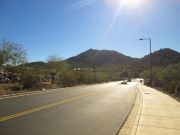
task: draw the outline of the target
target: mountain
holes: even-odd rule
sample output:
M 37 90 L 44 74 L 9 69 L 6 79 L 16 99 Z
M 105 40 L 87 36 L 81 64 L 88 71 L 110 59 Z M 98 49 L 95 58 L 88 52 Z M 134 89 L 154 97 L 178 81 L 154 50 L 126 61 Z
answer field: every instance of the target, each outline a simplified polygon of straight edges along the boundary
M 164 67 L 169 65 L 172 64 L 180 62 L 180 53 L 171 49 L 167 48 L 163 48 L 165 49 L 161 49 L 152 53 L 152 65 L 155 67 Z M 150 66 L 150 62 L 151 56 L 149 55 L 148 55 L 144 56 L 144 57 L 140 59 L 140 61 L 139 65 L 143 66 L 141 67 L 146 69 Z
M 33 62 L 27 63 L 23 65 L 19 65 L 22 66 L 24 66 L 34 68 L 41 68 L 46 67 L 47 64 L 45 62 L 41 61 L 36 61 L 38 62 Z
M 150 60 L 151 56 L 149 55 L 144 56 L 144 57 L 139 59 L 130 57 L 122 54 L 118 52 L 110 50 L 100 50 L 90 49 L 76 56 L 70 58 L 66 60 L 72 67 L 89 68 L 107 67 L 111 68 L 113 66 L 119 67 L 120 66 L 129 66 L 127 67 L 135 66 L 144 68 L 148 68 L 150 65 Z M 170 64 L 176 63 L 180 62 L 180 53 L 171 49 L 167 48 L 163 48 L 165 49 L 161 49 L 152 53 L 152 62 L 153 66 L 157 67 L 166 66 Z
M 151 56 L 149 55 L 144 56 L 144 57 L 139 59 L 130 57 L 122 54 L 118 52 L 110 50 L 100 50 L 90 49 L 76 56 L 70 58 L 66 60 L 71 66 L 73 68 L 92 68 L 96 70 L 106 71 L 109 75 L 114 77 L 115 78 L 119 78 L 117 77 L 127 72 L 136 77 L 141 72 L 150 68 L 150 60 Z M 152 60 L 153 68 L 156 67 L 164 67 L 168 65 L 180 62 L 180 53 L 171 49 L 167 48 L 163 49 L 161 49 L 152 53 Z
M 99 69 L 107 71 L 118 72 L 125 70 L 133 72 L 138 72 L 138 73 L 144 70 L 149 69 L 150 65 L 150 60 L 151 56 L 149 55 L 144 56 L 144 57 L 139 59 L 130 57 L 116 51 L 110 50 L 100 50 L 90 49 L 78 55 L 65 60 L 65 62 L 69 63 L 72 68 L 88 68 Z M 164 67 L 169 65 L 172 64 L 180 62 L 180 53 L 174 50 L 168 48 L 164 48 L 156 51 L 152 53 L 152 61 L 153 67 Z M 38 62 L 34 62 L 25 64 L 24 66 L 35 68 L 43 68 L 47 67 L 47 63 L 40 61 Z
M 138 60 L 138 59 L 127 56 L 124 55 L 118 52 L 110 50 L 100 50 L 90 49 L 76 56 L 70 58 L 66 60 L 72 67 L 91 68 L 112 68 L 114 66 L 118 67 L 121 66 L 126 65 L 130 63 Z

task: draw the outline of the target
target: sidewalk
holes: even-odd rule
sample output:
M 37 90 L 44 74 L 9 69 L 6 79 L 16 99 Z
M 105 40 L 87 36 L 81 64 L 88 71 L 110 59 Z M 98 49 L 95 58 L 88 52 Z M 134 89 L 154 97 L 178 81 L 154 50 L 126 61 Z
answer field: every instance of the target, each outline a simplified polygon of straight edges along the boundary
M 180 102 L 177 101 L 171 97 L 163 93 L 151 88 L 145 86 L 141 84 L 137 84 L 137 97 L 134 106 L 125 123 L 121 129 L 119 135 L 180 135 Z

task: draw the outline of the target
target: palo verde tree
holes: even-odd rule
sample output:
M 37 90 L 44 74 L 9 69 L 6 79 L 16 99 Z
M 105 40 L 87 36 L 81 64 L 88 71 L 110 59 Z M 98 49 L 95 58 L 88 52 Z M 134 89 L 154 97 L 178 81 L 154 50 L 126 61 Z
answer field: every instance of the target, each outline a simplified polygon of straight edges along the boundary
M 48 68 L 52 71 L 58 73 L 60 73 L 68 69 L 68 67 L 69 67 L 67 63 L 61 60 L 61 58 L 60 58 L 56 55 L 50 55 L 49 57 L 48 55 L 47 62 Z
M 56 55 L 50 55 L 47 59 L 47 67 L 49 71 L 50 77 L 51 75 L 51 81 L 53 85 L 55 81 L 56 82 L 60 82 L 60 81 L 59 77 L 60 79 L 62 75 L 62 72 L 66 71 L 68 68 L 68 64 L 63 61 L 61 61 L 61 59 Z
M 7 40 L 1 40 L 0 43 L 0 64 L 3 65 L 8 65 L 15 66 L 26 63 L 27 61 L 27 59 L 25 49 L 24 51 L 22 45 L 11 42 Z

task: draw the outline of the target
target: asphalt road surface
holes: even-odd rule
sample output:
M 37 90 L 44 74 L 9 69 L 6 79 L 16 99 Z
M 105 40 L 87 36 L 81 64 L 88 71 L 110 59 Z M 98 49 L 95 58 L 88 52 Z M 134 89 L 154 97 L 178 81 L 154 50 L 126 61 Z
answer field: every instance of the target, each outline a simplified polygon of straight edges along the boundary
M 22 96 L 18 96 L 10 98 L 0 98 L 0 135 L 115 135 L 123 123 L 131 108 L 133 104 L 134 100 L 136 96 L 135 83 L 130 83 L 126 85 L 123 85 L 118 82 L 110 82 L 112 83 L 98 84 L 99 85 L 80 86 L 68 88 L 62 88 L 55 91 L 35 94 Z

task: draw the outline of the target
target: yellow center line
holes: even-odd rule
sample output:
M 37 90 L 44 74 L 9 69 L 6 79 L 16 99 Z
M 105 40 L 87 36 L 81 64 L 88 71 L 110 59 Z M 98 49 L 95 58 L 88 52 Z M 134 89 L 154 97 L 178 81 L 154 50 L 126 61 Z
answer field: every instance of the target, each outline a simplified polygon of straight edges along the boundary
M 34 112 L 36 112 L 50 108 L 66 103 L 74 101 L 84 97 L 90 96 L 95 94 L 99 92 L 94 92 L 92 93 L 86 94 L 74 97 L 60 101 L 53 103 L 45 105 L 31 109 L 18 113 L 3 117 L 0 117 L 0 122 L 2 122 L 12 119 L 22 116 L 33 113 Z

